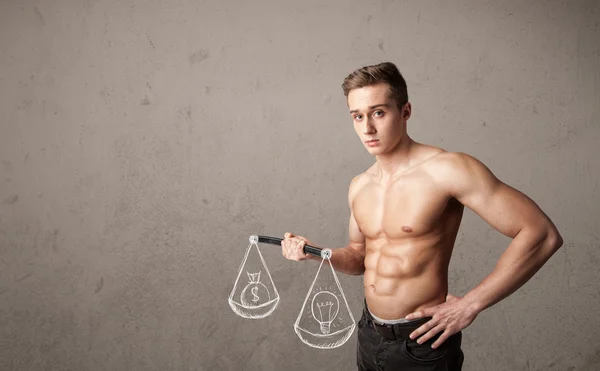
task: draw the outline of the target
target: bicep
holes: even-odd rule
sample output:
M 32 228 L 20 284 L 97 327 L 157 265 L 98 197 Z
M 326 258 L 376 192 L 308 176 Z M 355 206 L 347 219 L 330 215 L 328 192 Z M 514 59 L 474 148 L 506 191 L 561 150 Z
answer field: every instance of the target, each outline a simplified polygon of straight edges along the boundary
M 352 181 L 349 188 L 348 197 L 348 204 L 351 212 L 350 216 L 349 225 L 349 246 L 356 251 L 360 253 L 364 256 L 365 252 L 365 238 L 360 229 L 356 220 L 354 216 L 353 209 L 353 200 L 358 190 L 357 183 L 360 177 L 355 177 Z
M 365 238 L 360 230 L 352 212 L 350 216 L 349 227 L 349 246 L 355 250 L 363 254 L 365 253 Z
M 507 236 L 513 238 L 524 228 L 528 227 L 537 229 L 541 231 L 552 224 L 548 218 L 534 201 L 518 190 L 500 181 L 487 167 L 477 160 L 467 155 L 462 155 L 457 164 L 452 190 L 453 195 L 457 200 L 477 214 L 495 229 Z

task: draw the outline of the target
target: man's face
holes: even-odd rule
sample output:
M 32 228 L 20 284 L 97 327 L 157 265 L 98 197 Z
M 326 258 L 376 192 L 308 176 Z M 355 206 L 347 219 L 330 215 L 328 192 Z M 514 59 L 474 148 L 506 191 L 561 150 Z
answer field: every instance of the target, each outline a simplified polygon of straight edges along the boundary
M 400 142 L 405 132 L 406 121 L 410 115 L 410 102 L 404 105 L 401 112 L 396 103 L 390 96 L 389 88 L 387 84 L 378 84 L 376 85 L 351 90 L 348 95 L 348 104 L 355 130 L 357 134 L 370 154 L 375 155 L 379 155 L 393 150 Z

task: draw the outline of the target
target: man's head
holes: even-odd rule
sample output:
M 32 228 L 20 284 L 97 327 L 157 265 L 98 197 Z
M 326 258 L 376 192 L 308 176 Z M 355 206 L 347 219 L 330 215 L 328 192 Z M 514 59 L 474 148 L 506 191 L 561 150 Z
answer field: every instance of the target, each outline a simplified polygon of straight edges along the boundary
M 384 84 L 388 85 L 390 97 L 397 103 L 399 110 L 408 102 L 408 97 L 406 81 L 393 63 L 389 62 L 385 62 L 380 64 L 362 67 L 356 70 L 346 77 L 342 85 L 346 98 L 352 90 L 369 86 L 380 84 Z
M 388 62 L 373 66 L 363 67 L 353 72 L 344 80 L 343 87 L 347 100 L 348 105 L 354 124 L 355 131 L 371 155 L 392 154 L 406 136 L 406 123 L 411 114 L 411 106 L 408 100 L 406 82 L 394 64 Z

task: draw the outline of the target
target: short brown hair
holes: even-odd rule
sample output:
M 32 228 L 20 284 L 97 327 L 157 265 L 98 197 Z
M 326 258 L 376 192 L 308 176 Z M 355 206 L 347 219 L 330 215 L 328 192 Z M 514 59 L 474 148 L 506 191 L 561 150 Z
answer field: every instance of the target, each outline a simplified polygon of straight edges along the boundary
M 401 74 L 395 64 L 389 62 L 385 62 L 375 65 L 365 66 L 356 70 L 346 77 L 342 85 L 346 98 L 351 90 L 374 85 L 381 83 L 385 83 L 389 86 L 391 98 L 395 100 L 400 110 L 404 104 L 408 102 L 408 97 L 406 81 Z

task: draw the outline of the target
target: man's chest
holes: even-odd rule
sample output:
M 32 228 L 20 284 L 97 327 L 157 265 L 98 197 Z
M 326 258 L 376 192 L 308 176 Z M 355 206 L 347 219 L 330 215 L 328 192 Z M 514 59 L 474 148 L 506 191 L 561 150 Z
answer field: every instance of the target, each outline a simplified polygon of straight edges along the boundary
M 438 187 L 434 183 L 418 178 L 411 178 L 395 182 L 387 187 L 373 182 L 362 187 L 353 200 L 352 206 L 355 219 L 361 232 L 368 238 L 378 238 L 385 237 L 393 239 L 407 237 L 414 237 L 426 235 L 444 224 L 444 218 L 449 217 L 447 211 L 450 198 L 448 193 Z

